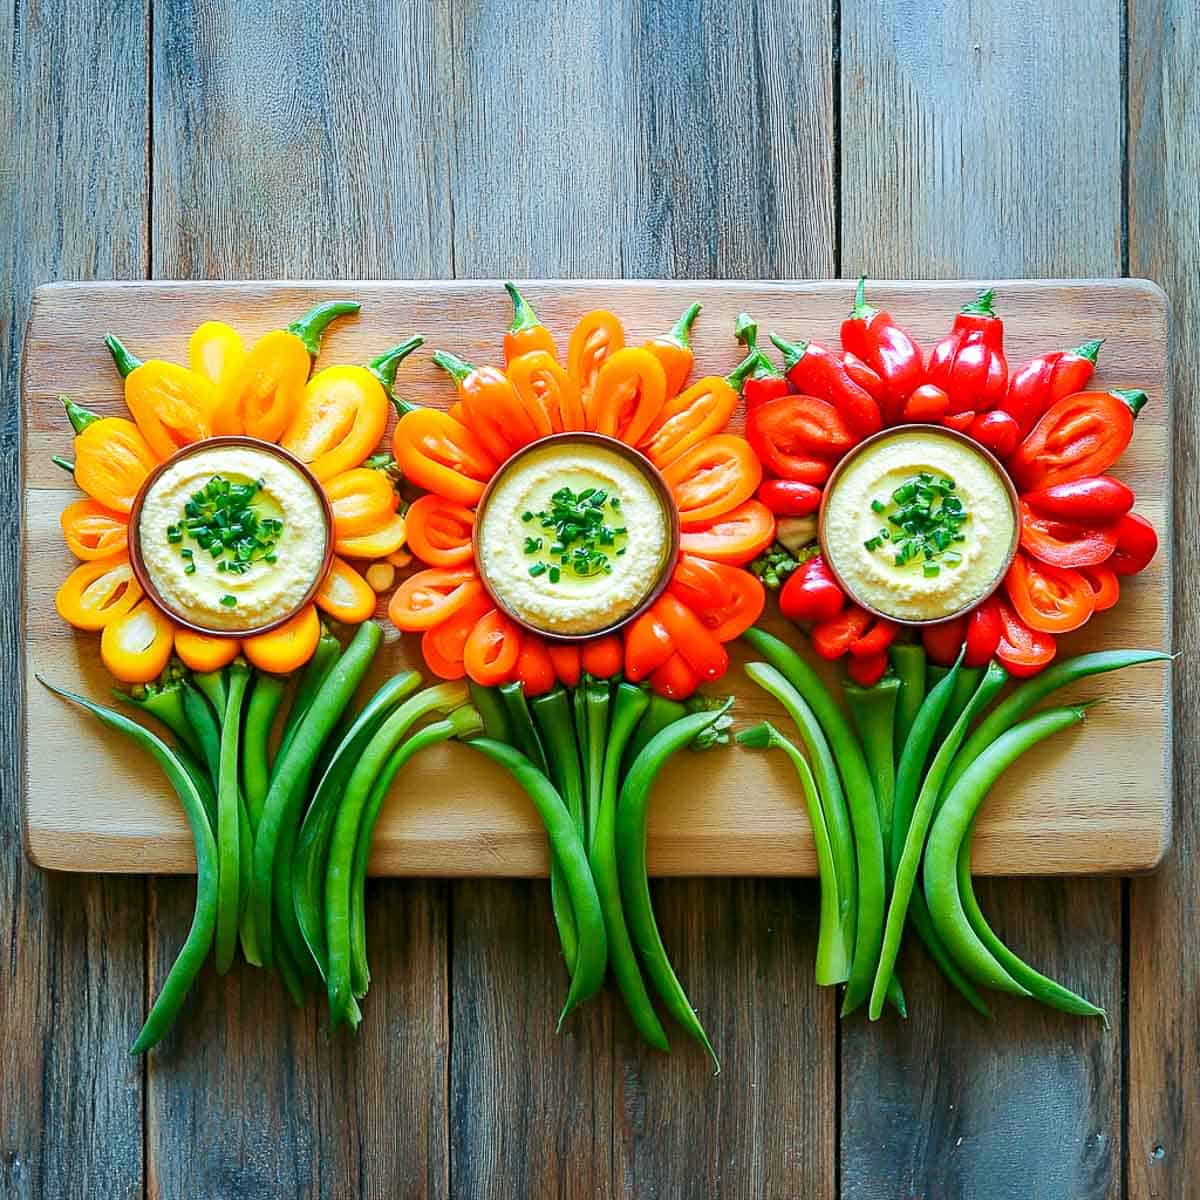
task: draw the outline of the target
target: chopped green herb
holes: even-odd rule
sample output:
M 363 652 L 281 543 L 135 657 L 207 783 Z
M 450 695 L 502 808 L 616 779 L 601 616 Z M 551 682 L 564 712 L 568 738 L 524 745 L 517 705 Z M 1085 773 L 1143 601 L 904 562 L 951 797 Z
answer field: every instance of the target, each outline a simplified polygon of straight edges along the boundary
M 237 601 L 236 597 L 230 594 L 226 594 L 221 597 L 220 603 L 224 606 L 229 607 L 233 607 L 237 605 Z
M 606 510 L 614 512 L 620 508 L 620 499 L 601 488 L 587 487 L 577 493 L 568 486 L 562 486 L 552 494 L 548 508 L 536 512 L 525 510 L 520 519 L 526 523 L 537 520 L 540 528 L 546 530 L 550 541 L 548 550 L 544 550 L 546 538 L 526 536 L 522 547 L 526 556 L 545 554 L 557 560 L 557 564 L 541 558 L 530 566 L 529 573 L 535 578 L 547 573 L 550 582 L 558 582 L 564 567 L 580 577 L 612 573 L 609 550 L 616 556 L 624 552 L 624 546 L 617 546 L 618 539 L 628 536 L 624 527 L 615 528 L 606 521 Z

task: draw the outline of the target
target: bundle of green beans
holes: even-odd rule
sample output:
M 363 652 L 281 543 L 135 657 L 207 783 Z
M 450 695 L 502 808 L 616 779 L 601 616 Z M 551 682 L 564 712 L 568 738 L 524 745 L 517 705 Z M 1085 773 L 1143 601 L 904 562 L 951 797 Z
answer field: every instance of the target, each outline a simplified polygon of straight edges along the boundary
M 487 689 L 472 684 L 472 697 L 483 719 L 484 736 L 469 743 L 510 772 L 531 798 L 546 827 L 550 844 L 551 905 L 571 983 L 559 1023 L 601 988 L 609 966 L 636 1029 L 649 1044 L 665 1052 L 671 1049 L 644 976 L 680 1026 L 706 1049 L 718 1071 L 719 1064 L 710 1041 L 672 967 L 656 923 L 649 889 L 645 849 L 648 803 L 655 779 L 668 759 L 685 746 L 703 749 L 728 741 L 730 701 L 696 697 L 686 705 L 654 695 L 641 685 L 586 676 L 571 690 L 558 685 L 537 697 L 527 697 L 520 682 Z
M 992 785 L 1008 766 L 1042 740 L 1083 720 L 1088 704 L 1056 706 L 1028 717 L 1028 712 L 1060 687 L 1090 676 L 1170 658 L 1158 651 L 1123 650 L 1086 654 L 1068 659 L 1021 683 L 987 711 L 1009 678 L 997 661 L 981 668 L 927 666 L 921 646 L 902 642 L 891 648 L 892 672 L 871 687 L 844 687 L 848 720 L 833 693 L 806 660 L 780 639 L 754 627 L 743 638 L 768 661 L 748 664 L 748 677 L 778 699 L 798 729 L 805 755 L 768 722 L 738 734 L 738 741 L 753 747 L 783 749 L 796 768 L 813 831 L 820 878 L 820 910 L 816 978 L 822 984 L 846 983 L 843 1016 L 866 1003 L 873 1021 L 889 1001 L 904 1016 L 905 1006 L 895 969 L 908 923 L 949 981 L 979 1013 L 991 1017 L 981 987 L 1034 998 L 1068 1013 L 1105 1018 L 1103 1010 L 1027 965 L 991 929 L 975 897 L 970 870 L 971 835 L 977 815 Z

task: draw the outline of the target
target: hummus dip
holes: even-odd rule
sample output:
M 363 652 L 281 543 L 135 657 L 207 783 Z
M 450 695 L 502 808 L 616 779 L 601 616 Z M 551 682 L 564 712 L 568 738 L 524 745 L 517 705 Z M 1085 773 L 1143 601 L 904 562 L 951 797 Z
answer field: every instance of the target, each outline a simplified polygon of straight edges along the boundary
M 150 484 L 142 500 L 136 533 L 145 570 L 164 608 L 188 623 L 215 632 L 232 633 L 254 631 L 290 616 L 302 605 L 324 565 L 329 532 L 324 504 L 309 479 L 278 454 L 244 445 L 221 445 L 182 454 Z
M 564 440 L 535 447 L 513 459 L 493 484 L 480 517 L 477 535 L 477 558 L 482 577 L 497 600 L 516 619 L 550 635 L 584 635 L 608 630 L 635 611 L 659 583 L 672 545 L 668 516 L 648 474 L 628 458 L 593 442 Z
M 825 559 L 848 592 L 865 607 L 901 621 L 924 622 L 946 619 L 983 600 L 997 586 L 1014 550 L 1017 523 L 1009 488 L 999 469 L 986 455 L 950 434 L 927 428 L 896 431 L 867 441 L 849 455 L 827 488 L 822 514 L 820 536 Z

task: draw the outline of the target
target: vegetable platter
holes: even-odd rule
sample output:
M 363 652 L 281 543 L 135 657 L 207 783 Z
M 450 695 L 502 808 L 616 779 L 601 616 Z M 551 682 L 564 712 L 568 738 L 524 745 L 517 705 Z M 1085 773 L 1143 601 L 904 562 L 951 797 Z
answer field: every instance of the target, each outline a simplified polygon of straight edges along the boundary
M 207 319 L 229 322 L 249 341 L 287 325 L 320 301 L 353 298 L 362 308 L 329 326 L 316 364 L 365 363 L 416 332 L 427 342 L 401 365 L 395 392 L 413 403 L 445 409 L 457 399 L 451 382 L 430 360 L 434 347 L 475 363 L 502 361 L 502 336 L 510 311 L 499 283 L 467 282 L 54 284 L 37 291 L 26 337 L 21 419 L 24 480 L 25 844 L 34 863 L 55 870 L 186 873 L 195 869 L 193 843 L 184 814 L 150 759 L 143 760 L 106 729 L 42 689 L 35 675 L 107 703 L 112 682 L 100 659 L 99 638 L 70 633 L 55 613 L 55 594 L 74 562 L 63 543 L 59 514 L 81 493 L 53 461 L 71 444 L 60 395 L 101 416 L 123 414 L 122 390 L 103 337 L 114 330 L 139 355 L 186 362 L 189 334 Z M 1039 744 L 996 784 L 980 819 L 973 850 L 974 870 L 988 875 L 1142 871 L 1155 867 L 1170 841 L 1170 672 L 1141 667 L 1120 674 L 1109 688 L 1084 681 L 1063 694 L 1067 703 L 1105 694 L 1083 728 Z M 1149 397 L 1116 474 L 1137 493 L 1137 510 L 1159 533 L 1160 551 L 1145 571 L 1122 581 L 1121 603 L 1063 638 L 1061 655 L 1115 647 L 1170 648 L 1170 443 L 1166 298 L 1148 282 L 1110 280 L 996 282 L 1009 364 L 1104 337 L 1096 387 L 1143 389 Z M 727 747 L 718 753 L 675 755 L 665 771 L 649 817 L 648 863 L 651 874 L 815 874 L 818 860 L 794 773 L 786 758 Z M 414 758 L 379 818 L 370 859 L 371 873 L 453 876 L 542 875 L 549 869 L 545 831 L 522 788 L 485 756 L 442 743 Z M 746 353 L 732 336 L 739 313 L 752 312 L 762 330 L 833 345 L 855 294 L 853 283 L 691 282 L 531 282 L 521 290 L 562 347 L 582 314 L 601 307 L 619 314 L 631 345 L 665 333 L 692 301 L 703 306 L 691 332 L 695 377 L 728 374 Z M 871 282 L 870 300 L 894 313 L 927 350 L 946 332 L 951 315 L 982 289 L 983 283 Z M 788 725 L 782 708 L 746 676 L 742 663 L 760 657 L 739 642 L 730 643 L 732 666 L 708 692 L 733 696 L 737 725 Z M 385 638 L 362 694 L 404 669 L 423 670 L 419 641 L 386 621 L 387 592 L 378 611 Z M 769 600 L 762 626 L 793 644 L 807 643 Z M 745 420 L 739 403 L 729 428 L 740 435 Z

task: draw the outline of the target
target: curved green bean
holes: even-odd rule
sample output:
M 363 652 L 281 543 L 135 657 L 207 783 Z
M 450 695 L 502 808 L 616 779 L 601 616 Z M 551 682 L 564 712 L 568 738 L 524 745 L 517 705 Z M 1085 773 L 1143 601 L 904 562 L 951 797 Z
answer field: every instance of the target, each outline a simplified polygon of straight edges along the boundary
M 975 694 L 984 676 L 984 668 L 961 665 L 961 658 L 954 687 L 937 731 L 937 741 L 942 741 L 946 738 L 971 699 Z
M 220 727 L 211 707 L 203 695 L 190 683 L 184 683 L 182 699 L 184 712 L 200 746 L 203 759 L 212 785 L 213 804 L 209 820 L 215 829 L 217 821 L 215 798 L 220 776 Z
M 257 670 L 246 708 L 242 752 L 242 783 L 252 829 L 257 829 L 270 780 L 270 737 L 275 718 L 283 699 L 286 685 L 284 678 Z
M 901 756 L 914 720 L 926 694 L 926 654 L 922 644 L 908 642 L 893 642 L 888 651 L 890 661 L 900 683 L 896 712 L 894 753 L 898 762 Z
M 275 760 L 277 764 L 284 758 L 297 734 L 310 707 L 319 693 L 324 682 L 341 655 L 341 646 L 337 639 L 323 624 L 317 646 L 299 678 L 283 728 Z
M 510 734 L 510 742 L 545 774 L 549 774 L 545 752 L 531 715 L 524 691 L 524 685 L 519 680 L 499 685 L 498 691 L 508 719 Z
M 627 746 L 623 766 L 626 772 L 652 737 L 668 725 L 686 715 L 688 710 L 683 703 L 665 698 L 651 692 L 649 705 Z
M 216 715 L 218 722 L 222 720 L 225 710 L 228 693 L 226 672 L 224 668 L 213 671 L 205 672 L 192 672 L 192 679 L 195 685 L 210 703 Z
M 160 721 L 193 756 L 200 755 L 202 750 L 185 712 L 183 704 L 183 678 L 178 667 L 170 666 L 156 682 L 145 685 L 136 685 L 128 692 L 114 689 L 113 695 L 115 699 L 133 706 Z
M 243 898 L 241 889 L 242 865 L 239 777 L 241 712 L 250 670 L 240 657 L 231 665 L 221 730 L 219 777 L 217 793 L 217 832 L 219 875 L 219 897 L 214 957 L 217 973 L 224 974 L 232 964 L 242 914 Z
M 480 714 L 484 724 L 485 736 L 491 739 L 512 745 L 512 733 L 506 709 L 497 688 L 484 686 L 470 680 L 468 685 L 471 702 Z
M 888 850 L 892 840 L 895 783 L 896 779 L 895 721 L 900 682 L 896 676 L 885 676 L 872 686 L 864 687 L 851 683 L 844 685 L 844 691 L 852 721 L 858 733 L 871 776 L 885 855 L 885 869 L 890 878 Z

